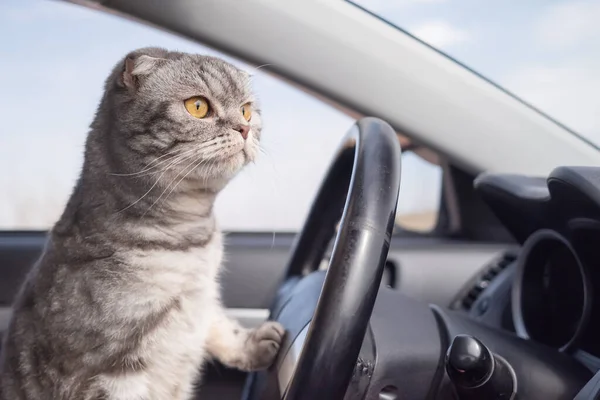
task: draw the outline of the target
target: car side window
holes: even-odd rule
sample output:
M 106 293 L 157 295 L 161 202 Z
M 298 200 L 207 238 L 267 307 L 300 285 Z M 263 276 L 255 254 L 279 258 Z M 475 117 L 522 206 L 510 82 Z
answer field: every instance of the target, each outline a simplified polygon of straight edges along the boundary
M 220 56 L 252 73 L 263 114 L 264 125 L 261 155 L 255 165 L 250 165 L 225 189 L 218 199 L 216 209 L 222 230 L 243 232 L 294 232 L 300 229 L 314 196 L 341 139 L 355 121 L 349 116 L 292 86 L 265 73 L 268 67 L 254 68 L 203 46 L 165 32 L 115 16 L 66 3 L 41 0 L 8 0 L 0 3 L 0 33 L 5 40 L 0 65 L 0 113 L 3 123 L 0 135 L 0 184 L 3 189 L 0 195 L 0 230 L 47 230 L 58 219 L 75 183 L 83 158 L 84 141 L 103 89 L 104 81 L 116 61 L 135 48 L 152 46 Z M 403 164 L 403 180 L 399 216 L 433 211 L 435 201 L 424 200 L 429 187 L 439 186 L 437 172 L 416 157 L 406 155 Z
M 402 178 L 395 223 L 400 230 L 422 233 L 429 233 L 437 227 L 442 195 L 442 180 L 443 170 L 434 160 L 425 158 L 411 151 L 403 153 L 402 168 Z

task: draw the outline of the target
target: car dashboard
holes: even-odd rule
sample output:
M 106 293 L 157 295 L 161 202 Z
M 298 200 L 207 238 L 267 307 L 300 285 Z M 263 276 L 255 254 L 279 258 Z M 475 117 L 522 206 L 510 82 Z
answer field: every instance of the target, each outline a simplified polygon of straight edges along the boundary
M 487 266 L 460 292 L 451 307 L 469 314 L 471 318 L 492 326 L 514 332 L 520 337 L 537 342 L 573 356 L 594 372 L 600 370 L 600 168 L 586 167 L 559 167 L 546 178 L 491 174 L 482 175 L 475 182 L 476 189 L 504 225 L 521 245 L 517 250 L 508 252 Z

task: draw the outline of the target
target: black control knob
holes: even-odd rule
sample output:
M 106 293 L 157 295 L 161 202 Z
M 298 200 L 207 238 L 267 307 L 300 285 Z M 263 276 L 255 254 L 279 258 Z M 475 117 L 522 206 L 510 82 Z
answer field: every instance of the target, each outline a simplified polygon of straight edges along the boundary
M 446 357 L 446 369 L 449 377 L 455 385 L 467 388 L 471 388 L 479 386 L 488 380 L 492 374 L 494 369 L 494 360 L 492 355 L 488 348 L 481 342 L 477 339 L 468 335 L 458 335 L 454 339 L 447 352 Z
M 491 400 L 506 400 L 513 399 L 516 393 L 516 377 L 509 363 L 498 355 L 493 353 L 478 339 L 469 335 L 458 335 L 453 340 L 446 354 L 445 365 L 448 376 L 460 400 L 482 399 Z

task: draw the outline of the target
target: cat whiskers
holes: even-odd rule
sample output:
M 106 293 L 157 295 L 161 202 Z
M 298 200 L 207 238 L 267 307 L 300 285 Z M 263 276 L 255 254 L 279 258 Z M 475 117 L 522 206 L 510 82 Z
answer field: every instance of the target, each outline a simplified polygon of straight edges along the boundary
M 268 153 L 267 152 L 262 146 L 258 145 L 257 146 L 257 147 L 260 153 L 266 156 L 269 156 L 270 158 L 270 154 Z
M 165 197 L 162 203 L 166 203 L 168 199 L 171 194 L 177 187 L 188 175 L 201 166 L 206 162 L 208 168 L 214 167 L 216 163 L 211 159 L 205 160 L 203 159 L 196 163 L 192 163 L 185 168 L 184 171 L 191 166 L 193 167 L 182 177 L 173 186 L 169 192 Z M 208 182 L 207 181 L 209 174 L 208 170 L 205 176 L 205 181 L 204 185 L 206 186 Z
M 180 175 L 186 171 L 191 166 L 195 166 L 187 172 L 172 188 L 168 195 L 165 198 L 163 202 L 164 203 L 168 197 L 173 191 L 180 182 L 184 179 L 193 171 L 206 160 L 203 159 L 198 162 L 197 160 L 193 160 L 175 176 L 171 182 L 165 188 L 158 197 L 149 207 L 142 215 L 141 219 L 160 201 L 162 197 Z
M 153 175 L 161 171 L 147 172 L 160 167 L 158 166 L 163 165 L 178 158 L 178 157 L 186 155 L 198 150 L 198 148 L 193 148 L 176 155 L 172 157 L 170 157 L 165 160 L 159 162 L 155 165 L 151 166 L 152 164 L 156 162 L 162 158 L 178 152 L 180 150 L 174 150 L 163 155 L 157 158 L 146 165 L 143 170 L 133 173 L 128 173 L 124 174 L 118 173 L 109 173 L 109 175 L 118 176 L 134 176 L 141 175 L 139 176 L 148 175 Z
M 270 164 L 273 170 L 273 174 L 270 176 L 273 183 L 273 187 L 274 191 L 277 191 L 277 181 L 280 177 L 276 169 L 275 164 L 273 158 L 269 152 L 257 141 L 257 147 L 260 153 L 270 159 Z M 271 251 L 274 248 L 276 239 L 276 231 L 272 231 L 272 242 L 270 248 Z
M 261 65 L 260 65 L 256 67 L 255 67 L 253 72 L 257 72 L 256 71 L 265 67 L 271 66 L 274 65 L 270 63 L 266 63 Z M 250 73 L 251 76 L 255 75 L 252 73 Z
M 135 205 L 147 196 L 156 186 L 167 171 L 172 167 L 176 165 L 180 164 L 189 159 L 195 156 L 195 151 L 194 153 L 186 156 L 183 155 L 176 157 L 177 159 L 169 164 L 162 172 L 147 192 L 143 194 L 140 198 L 121 210 L 117 211 L 117 213 L 120 213 Z M 184 153 L 185 154 L 188 152 Z

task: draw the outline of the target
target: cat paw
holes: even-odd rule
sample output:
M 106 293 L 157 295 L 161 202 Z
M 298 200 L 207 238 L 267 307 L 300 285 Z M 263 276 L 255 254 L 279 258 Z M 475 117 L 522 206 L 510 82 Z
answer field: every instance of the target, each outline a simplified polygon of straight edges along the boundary
M 268 321 L 250 332 L 246 344 L 246 349 L 248 356 L 248 370 L 252 371 L 265 369 L 271 366 L 275 359 L 278 353 L 285 335 L 285 331 L 282 325 L 276 322 Z

